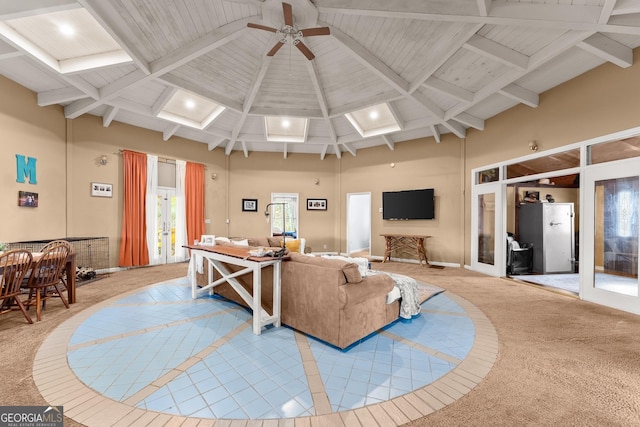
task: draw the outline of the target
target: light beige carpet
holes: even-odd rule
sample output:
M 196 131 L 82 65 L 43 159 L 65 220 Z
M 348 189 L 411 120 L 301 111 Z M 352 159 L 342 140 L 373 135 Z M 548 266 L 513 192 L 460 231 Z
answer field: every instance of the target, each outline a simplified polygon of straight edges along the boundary
M 640 317 L 586 302 L 507 279 L 497 279 L 458 268 L 430 269 L 413 263 L 373 263 L 373 268 L 409 275 L 420 281 L 438 286 L 471 302 L 483 311 L 492 322 L 498 334 L 500 344 L 498 358 L 492 370 L 476 388 L 454 403 L 426 417 L 410 422 L 409 426 L 640 426 Z M 63 321 L 93 304 L 139 287 L 186 275 L 187 264 L 170 265 L 119 272 L 78 288 L 78 303 L 65 310 L 59 301 L 49 301 L 41 322 L 29 326 L 19 312 L 0 316 L 0 366 L 3 381 L 0 390 L 0 405 L 46 405 L 32 379 L 32 362 L 42 340 Z M 79 426 L 76 422 L 66 418 L 65 426 Z

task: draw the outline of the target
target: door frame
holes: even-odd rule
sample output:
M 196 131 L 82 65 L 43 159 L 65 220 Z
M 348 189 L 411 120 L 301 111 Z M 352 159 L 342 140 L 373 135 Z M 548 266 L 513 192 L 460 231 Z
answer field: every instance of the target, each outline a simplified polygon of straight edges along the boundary
M 587 166 L 582 176 L 582 181 L 584 198 L 581 207 L 583 214 L 581 218 L 582 223 L 581 230 L 591 230 L 587 233 L 582 233 L 580 256 L 580 295 L 582 299 L 622 310 L 636 314 L 640 314 L 640 292 L 635 296 L 627 295 L 613 292 L 595 287 L 595 212 L 595 182 L 603 180 L 630 177 L 637 177 L 640 181 L 640 158 L 634 158 Z M 583 254 L 590 254 L 584 257 Z M 638 244 L 640 245 L 640 235 Z M 640 280 L 640 274 L 637 279 Z
M 369 257 L 371 254 L 371 226 L 372 222 L 371 199 L 371 192 L 360 192 L 356 193 L 347 193 L 347 202 L 346 206 L 347 208 L 346 219 L 347 217 L 346 226 L 346 254 L 349 255 L 355 249 L 350 247 L 351 245 L 351 231 L 355 228 L 352 224 L 352 221 L 357 219 L 351 217 L 352 211 L 351 207 L 352 197 L 357 196 L 368 196 L 368 200 L 369 224 L 367 232 L 368 232 L 368 245 Z M 360 248 L 355 248 L 356 249 L 362 249 Z

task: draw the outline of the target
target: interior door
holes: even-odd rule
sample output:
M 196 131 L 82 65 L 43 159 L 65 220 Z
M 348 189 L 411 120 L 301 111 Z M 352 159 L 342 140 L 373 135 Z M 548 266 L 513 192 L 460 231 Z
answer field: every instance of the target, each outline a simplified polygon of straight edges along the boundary
M 175 230 L 176 232 L 176 209 L 177 205 L 176 192 L 174 188 L 159 188 L 157 194 L 157 251 L 160 264 L 177 262 L 176 253 Z
M 473 186 L 472 195 L 471 232 L 471 264 L 473 270 L 499 277 L 505 275 L 506 269 L 506 226 L 503 220 L 506 208 L 504 203 L 505 195 L 505 187 L 498 183 L 485 183 Z
M 639 196 L 640 180 L 640 160 L 633 159 L 590 166 L 585 170 L 584 179 L 583 234 L 580 253 L 581 273 L 580 277 L 581 295 L 583 299 L 634 313 L 640 314 L 640 306 L 638 274 L 638 248 L 640 240 L 639 226 L 640 208 Z

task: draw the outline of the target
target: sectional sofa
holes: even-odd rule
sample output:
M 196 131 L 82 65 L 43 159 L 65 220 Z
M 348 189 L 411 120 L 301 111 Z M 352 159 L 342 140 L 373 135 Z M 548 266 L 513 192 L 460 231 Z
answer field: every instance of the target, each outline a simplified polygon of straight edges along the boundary
M 398 319 L 399 309 L 399 301 L 387 302 L 387 295 L 394 287 L 393 279 L 386 275 L 362 276 L 356 264 L 348 261 L 322 258 L 289 250 L 288 260 L 283 261 L 281 268 L 281 320 L 283 324 L 343 350 L 366 337 L 377 330 Z M 262 271 L 262 305 L 268 312 L 272 312 L 272 298 L 273 280 L 271 267 Z M 215 293 L 246 306 L 246 304 L 228 283 L 215 287 Z M 281 238 L 264 238 L 247 238 L 247 244 L 252 247 L 280 247 Z M 251 274 L 238 277 L 241 284 L 251 293 Z M 239 267 L 228 265 L 230 271 L 236 271 Z M 219 241 L 218 244 L 237 244 Z

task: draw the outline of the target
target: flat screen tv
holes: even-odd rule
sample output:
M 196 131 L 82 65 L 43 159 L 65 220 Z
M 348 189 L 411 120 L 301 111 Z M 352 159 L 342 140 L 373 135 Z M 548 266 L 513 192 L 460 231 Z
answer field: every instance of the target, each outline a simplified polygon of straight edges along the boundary
M 416 190 L 390 191 L 382 193 L 383 220 L 404 220 L 435 219 L 434 193 L 434 189 L 418 189 Z

